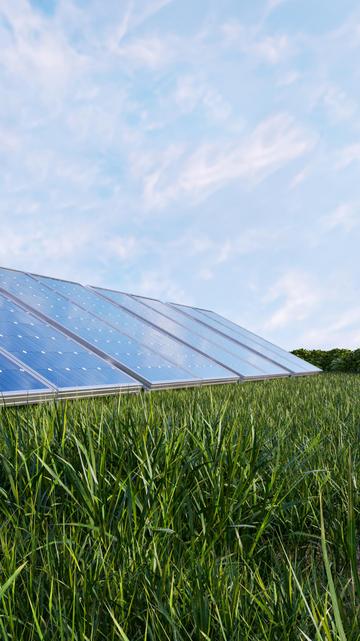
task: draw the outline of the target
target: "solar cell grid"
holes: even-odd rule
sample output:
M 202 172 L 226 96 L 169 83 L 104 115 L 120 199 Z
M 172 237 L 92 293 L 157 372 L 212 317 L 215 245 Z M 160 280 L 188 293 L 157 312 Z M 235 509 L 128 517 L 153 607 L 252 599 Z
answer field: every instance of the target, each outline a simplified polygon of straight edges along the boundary
M 211 344 L 210 350 L 221 350 L 222 358 L 227 360 L 225 362 L 237 364 L 237 369 L 243 376 L 250 377 L 259 377 L 283 375 L 289 375 L 289 371 L 285 369 L 276 363 L 272 362 L 244 346 L 237 344 L 208 327 L 197 322 L 174 307 L 157 300 L 135 296 L 136 299 L 155 309 L 188 329 L 193 335 L 197 341 L 204 339 Z
M 247 345 L 252 345 L 258 350 L 281 363 L 290 368 L 294 372 L 302 372 L 319 371 L 317 368 L 288 352 L 267 341 L 259 336 L 243 328 L 213 312 L 191 307 L 176 305 L 176 307 L 182 308 L 184 312 L 196 317 L 200 322 L 204 322 L 218 331 L 224 333 L 233 339 Z
M 70 387 L 116 385 L 133 386 L 138 384 L 132 379 L 125 373 L 107 363 L 100 358 L 54 328 L 44 323 L 32 323 L 32 315 L 0 293 L 0 316 L 2 320 L 0 324 L 0 347 L 4 349 L 57 387 Z
M 188 316 L 189 316 L 199 323 L 200 327 L 204 325 L 219 334 L 224 336 L 232 341 L 255 351 L 270 360 L 274 361 L 291 372 L 304 371 L 301 367 L 294 366 L 294 361 L 288 353 L 283 350 L 271 349 L 265 343 L 261 344 L 245 332 L 234 332 L 233 330 L 221 325 L 206 315 L 196 308 L 172 304 L 171 306 Z
M 100 319 L 71 302 L 66 298 L 33 278 L 20 272 L 12 272 L 9 277 L 8 270 L 0 269 L 0 286 L 5 288 L 22 301 L 59 324 L 65 329 L 99 350 L 123 366 L 129 371 L 149 384 L 155 386 L 187 384 L 201 382 L 201 376 L 195 376 L 183 367 L 174 364 L 169 360 L 151 351 L 135 340 L 129 338 L 119 331 L 112 328 Z
M 2 353 L 0 351 L 0 396 L 9 392 L 50 390 L 43 382 L 37 379 L 18 364 L 13 362 Z
M 179 323 L 162 314 L 144 303 L 149 299 L 142 299 L 112 290 L 99 290 L 100 294 L 107 297 L 116 303 L 126 307 L 145 319 L 149 322 L 153 323 L 165 331 L 199 351 L 209 356 L 235 372 L 240 376 L 256 376 L 260 377 L 264 374 L 263 370 L 253 364 L 226 350 L 200 335 L 195 333 Z M 166 314 L 166 305 L 157 301 L 159 310 L 162 305 Z M 181 321 L 180 314 L 178 319 Z
M 161 363 L 155 361 L 160 356 L 165 358 L 171 363 L 166 365 L 167 369 L 171 370 L 171 364 L 183 368 L 195 378 L 201 380 L 236 379 L 236 374 L 231 372 L 212 360 L 198 353 L 172 336 L 168 336 L 157 326 L 156 328 L 148 324 L 144 318 L 139 318 L 130 312 L 119 307 L 99 296 L 94 290 L 86 288 L 76 283 L 41 277 L 37 277 L 41 283 L 52 287 L 96 316 L 95 323 L 99 317 L 114 328 L 126 334 L 131 341 L 135 340 L 145 347 L 153 350 L 151 362 L 147 362 L 147 368 L 151 370 L 155 366 L 161 371 Z M 105 346 L 107 350 L 114 344 L 112 340 L 108 335 Z M 125 358 L 118 349 L 111 353 L 118 358 Z M 142 357 L 142 350 L 138 351 L 132 357 Z M 130 356 L 129 349 L 125 356 Z M 134 344 L 127 342 L 130 346 Z M 140 369 L 140 365 L 135 366 Z

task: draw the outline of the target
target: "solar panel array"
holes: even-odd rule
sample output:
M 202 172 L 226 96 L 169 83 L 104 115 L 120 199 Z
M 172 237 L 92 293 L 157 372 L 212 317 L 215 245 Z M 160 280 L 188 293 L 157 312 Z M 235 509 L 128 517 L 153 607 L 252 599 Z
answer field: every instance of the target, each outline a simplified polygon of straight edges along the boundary
M 66 398 L 155 389 L 241 381 L 242 380 L 317 373 L 319 369 L 213 312 L 123 293 L 119 291 L 84 286 L 78 283 L 12 270 L 0 268 L 0 403 L 12 404 L 58 398 Z

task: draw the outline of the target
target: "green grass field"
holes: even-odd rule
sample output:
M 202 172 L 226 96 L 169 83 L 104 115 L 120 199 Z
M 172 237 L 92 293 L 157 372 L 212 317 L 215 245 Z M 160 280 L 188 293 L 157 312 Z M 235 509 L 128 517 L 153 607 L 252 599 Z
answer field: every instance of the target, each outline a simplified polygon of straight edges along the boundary
M 360 376 L 335 374 L 188 390 L 175 391 L 0 410 L 0 641 L 126 641 L 206 641 L 359 640 L 360 636 L 360 548 L 359 544 L 360 422 Z

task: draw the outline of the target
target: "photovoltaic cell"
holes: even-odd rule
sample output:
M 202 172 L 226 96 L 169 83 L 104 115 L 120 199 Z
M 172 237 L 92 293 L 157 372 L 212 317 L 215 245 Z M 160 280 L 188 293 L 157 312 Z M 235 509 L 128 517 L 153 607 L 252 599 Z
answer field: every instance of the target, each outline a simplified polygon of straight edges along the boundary
M 51 391 L 43 382 L 38 380 L 19 365 L 13 362 L 0 352 L 0 397 L 10 392 L 22 392 Z
M 260 377 L 264 375 L 264 370 L 254 364 L 245 358 L 249 356 L 247 352 L 244 358 L 227 350 L 226 346 L 218 344 L 201 335 L 201 327 L 194 322 L 187 323 L 200 331 L 197 333 L 186 327 L 187 319 L 178 314 L 180 323 L 183 319 L 184 321 L 183 325 L 169 317 L 164 315 L 167 311 L 167 305 L 158 301 L 158 311 L 145 304 L 150 299 L 142 299 L 112 290 L 103 290 L 97 289 L 98 292 L 112 300 L 119 305 L 126 307 L 143 318 L 186 343 L 192 347 L 208 355 L 241 376 Z M 225 343 L 220 338 L 217 343 Z M 163 309 L 163 313 L 160 313 L 159 309 Z M 252 355 L 250 352 L 250 359 Z
M 241 327 L 221 316 L 213 312 L 191 307 L 176 305 L 186 313 L 196 318 L 201 322 L 225 334 L 234 340 L 246 345 L 251 346 L 273 359 L 287 367 L 294 373 L 303 373 L 320 372 L 319 368 L 312 365 L 292 354 L 282 349 L 251 332 Z
M 132 387 L 139 386 L 138 382 L 133 379 L 125 373 L 109 364 L 48 324 L 38 319 L 5 296 L 0 293 L 0 347 L 6 351 L 46 379 L 57 388 L 105 387 L 110 386 L 123 387 Z
M 71 300 L 84 309 L 107 323 L 113 328 L 125 333 L 127 337 L 140 343 L 147 348 L 153 350 L 152 362 L 159 355 L 165 358 L 178 367 L 183 368 L 197 380 L 236 380 L 236 374 L 226 369 L 206 356 L 202 355 L 176 338 L 163 332 L 161 328 L 150 325 L 144 317 L 140 318 L 134 315 L 129 309 L 125 310 L 97 294 L 94 289 L 86 288 L 79 284 L 45 277 L 37 277 L 41 283 L 51 287 Z
M 145 381 L 149 385 L 155 386 L 189 384 L 202 381 L 200 376 L 196 379 L 192 373 L 174 364 L 169 360 L 143 346 L 139 341 L 132 339 L 93 315 L 35 279 L 21 272 L 0 269 L 0 285 L 19 299 L 75 335 L 108 356 L 121 365 L 125 366 L 131 373 Z
M 193 335 L 196 341 L 203 339 L 210 343 L 212 351 L 216 349 L 221 350 L 222 358 L 226 358 L 228 363 L 232 362 L 237 364 L 237 369 L 244 377 L 254 377 L 258 378 L 271 376 L 286 375 L 290 375 L 289 371 L 285 369 L 276 363 L 265 358 L 248 348 L 238 344 L 208 327 L 199 323 L 194 319 L 184 314 L 179 310 L 172 306 L 161 302 L 157 300 L 136 296 L 136 300 L 140 301 L 188 329 Z

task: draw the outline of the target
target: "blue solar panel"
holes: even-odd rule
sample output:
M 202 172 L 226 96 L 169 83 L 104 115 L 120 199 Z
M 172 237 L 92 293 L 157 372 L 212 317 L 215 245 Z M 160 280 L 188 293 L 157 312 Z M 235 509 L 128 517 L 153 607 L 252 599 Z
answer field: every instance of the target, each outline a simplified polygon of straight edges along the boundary
M 139 386 L 137 382 L 125 373 L 109 364 L 48 324 L 38 319 L 1 294 L 0 295 L 0 346 L 33 370 L 45 378 L 53 385 L 58 388 L 103 387 L 110 386 L 123 387 L 130 387 Z
M 206 318 L 206 322 L 212 321 L 219 330 L 236 339 L 241 341 L 245 336 L 250 342 L 250 340 L 259 345 L 260 349 L 266 353 L 267 350 L 287 359 L 291 362 L 291 368 L 296 372 L 320 372 L 321 370 L 313 365 L 291 353 L 286 351 L 248 330 L 240 326 L 220 315 L 209 310 L 201 310 L 197 308 L 189 308 L 197 312 L 198 312 Z M 200 315 L 199 319 L 203 317 Z
M 85 287 L 78 283 L 0 268 L 0 401 L 17 403 L 55 397 L 56 398 L 103 394 L 122 389 L 136 391 L 145 388 L 175 387 L 199 384 L 317 373 L 319 369 L 213 312 L 193 307 L 166 303 L 157 300 L 94 287 Z
M 112 327 L 124 333 L 132 340 L 137 341 L 146 347 L 153 350 L 156 354 L 168 359 L 177 366 L 186 369 L 195 379 L 208 380 L 236 380 L 237 376 L 217 363 L 184 344 L 175 338 L 164 333 L 161 328 L 152 326 L 142 318 L 136 317 L 131 311 L 125 310 L 98 295 L 95 290 L 86 288 L 79 284 L 45 277 L 37 277 L 42 284 L 50 286 L 82 307 L 107 323 Z M 155 355 L 152 355 L 150 366 L 154 361 Z
M 0 269 L 0 286 L 40 313 L 59 324 L 68 331 L 85 341 L 89 345 L 99 350 L 127 368 L 136 378 L 140 377 L 150 385 L 175 385 L 200 382 L 202 377 L 195 378 L 192 373 L 150 350 L 143 346 L 139 341 L 132 339 L 80 307 L 40 282 L 21 272 Z
M 320 370 L 293 355 L 229 321 L 224 318 L 224 323 L 219 321 L 217 315 L 212 312 L 206 312 L 197 308 L 178 305 L 174 306 L 195 319 L 222 334 L 239 343 L 257 351 L 287 368 L 293 373 L 302 373 Z
M 19 392 L 50 391 L 50 389 L 42 382 L 38 380 L 19 365 L 13 362 L 1 353 L 0 354 L 0 396 L 9 392 Z
M 97 291 L 117 303 L 126 307 L 145 319 L 149 322 L 153 323 L 194 348 L 208 355 L 240 375 L 250 377 L 262 377 L 265 371 L 251 362 L 252 354 L 248 352 L 241 356 L 227 350 L 227 345 L 222 344 L 221 338 L 216 342 L 210 340 L 201 335 L 201 329 L 195 322 L 189 323 L 195 330 L 200 329 L 197 333 L 186 327 L 186 317 L 184 323 L 180 324 L 182 320 L 181 314 L 178 314 L 179 319 L 176 321 L 164 315 L 167 311 L 167 305 L 158 301 L 157 310 L 150 307 L 151 301 L 112 290 L 102 290 L 98 289 Z M 159 313 L 161 308 L 164 313 Z M 149 305 L 145 304 L 149 301 Z
M 230 368 L 230 361 L 237 367 L 236 371 L 239 371 L 244 377 L 260 377 L 284 375 L 289 375 L 289 371 L 285 369 L 276 363 L 267 359 L 247 348 L 234 342 L 211 329 L 199 323 L 194 319 L 190 318 L 174 307 L 166 304 L 154 299 L 150 299 L 137 296 L 135 298 L 181 325 L 188 329 L 193 335 L 195 341 L 206 340 L 211 346 L 211 350 L 218 350 L 222 355 L 222 362 L 227 363 Z

